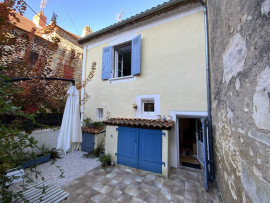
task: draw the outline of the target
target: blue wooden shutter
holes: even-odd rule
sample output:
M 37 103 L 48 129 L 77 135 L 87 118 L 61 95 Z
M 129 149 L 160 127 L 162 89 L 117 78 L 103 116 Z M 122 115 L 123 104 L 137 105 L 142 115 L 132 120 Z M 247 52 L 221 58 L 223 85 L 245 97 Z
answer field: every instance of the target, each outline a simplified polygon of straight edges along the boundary
M 103 48 L 102 63 L 102 80 L 109 79 L 111 78 L 111 74 L 112 60 L 112 47 L 110 46 L 106 47 Z
M 140 74 L 141 57 L 141 34 L 139 35 L 132 40 L 132 49 L 131 53 L 132 51 L 131 58 L 131 74 L 133 75 Z

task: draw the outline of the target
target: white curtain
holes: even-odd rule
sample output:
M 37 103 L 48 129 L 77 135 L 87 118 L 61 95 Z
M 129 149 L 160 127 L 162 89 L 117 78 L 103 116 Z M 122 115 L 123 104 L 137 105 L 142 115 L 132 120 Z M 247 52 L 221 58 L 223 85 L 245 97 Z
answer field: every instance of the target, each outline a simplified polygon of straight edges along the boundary
M 71 86 L 67 92 L 68 96 L 69 95 L 67 99 L 63 117 L 60 132 L 58 138 L 57 149 L 61 149 L 65 154 L 68 151 L 80 150 L 81 148 L 80 144 L 82 141 L 82 135 L 80 122 L 79 107 L 79 94 L 75 86 Z

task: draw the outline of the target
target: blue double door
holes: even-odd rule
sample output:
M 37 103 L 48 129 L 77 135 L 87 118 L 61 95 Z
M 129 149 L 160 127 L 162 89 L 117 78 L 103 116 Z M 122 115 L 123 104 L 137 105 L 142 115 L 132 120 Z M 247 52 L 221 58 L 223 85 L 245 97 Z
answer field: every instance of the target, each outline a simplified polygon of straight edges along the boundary
M 123 165 L 139 169 L 141 169 L 157 173 L 162 173 L 162 164 L 164 164 L 162 161 L 162 130 L 146 129 L 126 127 L 118 127 L 118 135 L 117 158 L 117 163 Z

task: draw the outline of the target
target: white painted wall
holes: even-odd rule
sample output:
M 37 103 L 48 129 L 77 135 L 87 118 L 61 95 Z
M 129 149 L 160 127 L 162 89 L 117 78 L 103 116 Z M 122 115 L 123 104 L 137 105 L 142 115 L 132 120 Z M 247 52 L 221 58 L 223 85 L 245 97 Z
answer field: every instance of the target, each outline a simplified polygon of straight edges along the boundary
M 113 161 L 115 161 L 116 164 L 117 162 L 117 156 L 116 158 L 115 153 L 117 153 L 117 147 L 118 135 L 118 131 L 117 133 L 116 128 L 119 126 L 113 126 L 107 125 L 106 127 L 105 144 L 105 152 L 106 154 L 110 154 Z

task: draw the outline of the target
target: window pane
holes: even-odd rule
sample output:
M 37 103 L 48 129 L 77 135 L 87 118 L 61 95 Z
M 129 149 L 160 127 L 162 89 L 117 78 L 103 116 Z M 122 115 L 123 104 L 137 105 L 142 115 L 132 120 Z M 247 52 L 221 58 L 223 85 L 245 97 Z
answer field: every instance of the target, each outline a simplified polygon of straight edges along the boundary
M 154 103 L 144 103 L 144 111 L 147 112 L 154 112 Z

